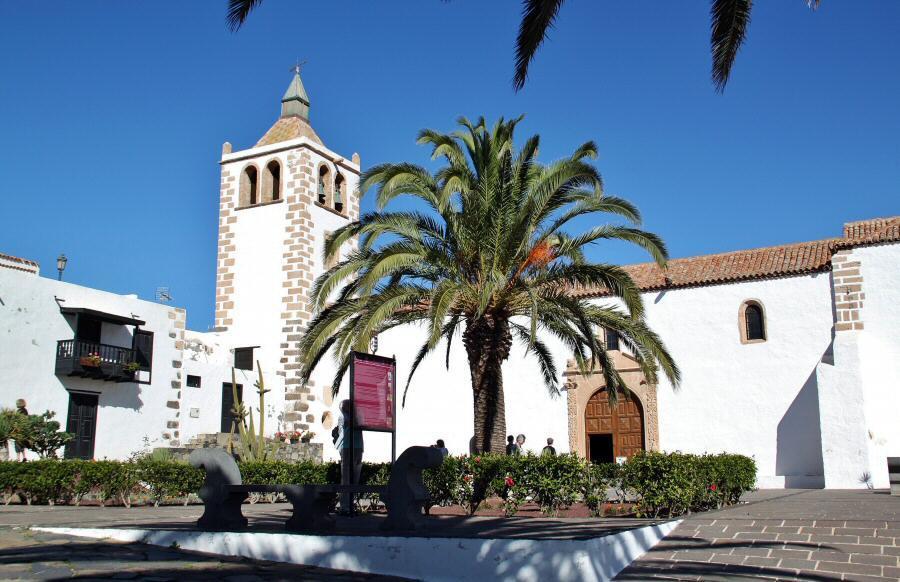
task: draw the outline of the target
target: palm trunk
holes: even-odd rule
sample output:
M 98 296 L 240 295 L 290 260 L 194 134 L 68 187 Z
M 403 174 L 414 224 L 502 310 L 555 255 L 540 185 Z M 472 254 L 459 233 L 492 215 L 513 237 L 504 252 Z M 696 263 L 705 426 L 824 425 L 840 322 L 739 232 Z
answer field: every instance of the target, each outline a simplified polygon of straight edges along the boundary
M 512 341 L 507 319 L 486 315 L 480 319 L 469 322 L 463 335 L 463 342 L 467 352 L 472 382 L 474 407 L 474 447 L 476 452 L 504 453 L 506 432 L 505 411 L 502 370 L 502 363 L 508 358 Z

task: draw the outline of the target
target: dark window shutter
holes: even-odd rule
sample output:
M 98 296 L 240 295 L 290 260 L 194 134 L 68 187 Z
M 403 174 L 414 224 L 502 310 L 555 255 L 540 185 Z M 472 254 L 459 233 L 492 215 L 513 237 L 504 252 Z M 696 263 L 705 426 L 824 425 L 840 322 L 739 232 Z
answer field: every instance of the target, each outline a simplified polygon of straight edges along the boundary
M 253 370 L 253 352 L 254 348 L 250 347 L 248 348 L 236 348 L 234 351 L 234 367 L 238 369 L 249 370 Z
M 750 304 L 745 308 L 746 340 L 765 340 L 765 333 L 763 320 L 762 309 L 758 305 Z
M 186 379 L 187 387 L 197 388 L 201 388 L 201 377 L 199 376 L 189 374 Z
M 606 347 L 607 351 L 620 349 L 619 344 L 619 336 L 617 332 L 613 330 L 607 329 L 605 331 L 605 337 Z
M 141 370 L 150 371 L 152 367 L 153 341 L 153 333 L 148 331 L 140 330 L 136 330 L 134 334 L 133 343 L 133 348 L 135 352 L 135 361 L 140 364 Z

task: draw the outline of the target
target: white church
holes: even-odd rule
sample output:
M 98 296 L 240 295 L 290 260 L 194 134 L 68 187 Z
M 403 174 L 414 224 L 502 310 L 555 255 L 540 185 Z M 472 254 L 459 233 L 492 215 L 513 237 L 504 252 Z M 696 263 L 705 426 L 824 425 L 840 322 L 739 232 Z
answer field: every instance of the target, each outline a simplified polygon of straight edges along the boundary
M 563 345 L 546 338 L 561 371 L 562 396 L 548 396 L 535 361 L 515 349 L 504 369 L 508 431 L 527 435 L 526 449 L 538 451 L 549 436 L 561 451 L 569 450 L 596 461 L 612 461 L 643 449 L 743 453 L 757 459 L 759 487 L 888 487 L 886 457 L 900 454 L 900 217 L 846 223 L 840 236 L 823 240 L 672 260 L 665 271 L 650 263 L 626 266 L 643 293 L 649 325 L 662 337 L 682 371 L 683 383 L 676 391 L 663 377 L 658 385 L 647 384 L 628 352 L 617 349 L 616 337 L 606 338 L 633 395 L 614 409 L 606 403 L 602 374 L 580 375 Z M 265 373 L 267 432 L 311 430 L 329 458 L 337 457 L 329 439 L 339 399 L 329 393 L 334 364 L 323 360 L 310 383 L 301 382 L 299 340 L 312 315 L 307 299 L 314 279 L 329 266 L 322 264 L 322 244 L 328 233 L 359 217 L 360 155 L 345 156 L 329 149 L 310 124 L 310 100 L 297 74 L 282 99 L 281 116 L 253 147 L 235 152 L 227 141 L 222 149 L 214 332 L 190 332 L 185 310 L 129 295 L 118 295 L 41 276 L 39 265 L 26 259 L 0 254 L 0 407 L 25 397 L 31 413 L 53 410 L 64 427 L 77 436 L 64 455 L 82 458 L 125 458 L 145 447 L 180 447 L 199 435 L 229 431 L 233 365 L 244 401 L 255 405 L 256 360 Z M 464 350 L 456 343 L 447 370 L 442 357 L 424 361 L 397 416 L 397 450 L 443 438 L 453 454 L 466 453 L 472 430 L 472 395 Z M 379 337 L 378 354 L 397 357 L 399 382 L 404 382 L 423 331 L 416 327 L 391 330 Z M 386 434 L 366 434 L 366 460 L 387 460 L 391 452 Z M 598 302 L 608 301 L 601 292 L 585 291 Z

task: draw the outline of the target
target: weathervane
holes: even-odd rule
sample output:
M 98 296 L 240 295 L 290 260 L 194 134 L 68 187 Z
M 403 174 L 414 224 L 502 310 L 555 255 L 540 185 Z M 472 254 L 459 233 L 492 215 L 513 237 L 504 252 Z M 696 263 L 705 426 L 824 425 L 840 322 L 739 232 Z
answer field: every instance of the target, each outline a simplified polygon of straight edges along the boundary
M 303 65 L 307 64 L 306 60 L 302 61 L 302 62 L 297 59 L 296 64 L 289 70 L 291 71 L 298 75 L 300 74 Z

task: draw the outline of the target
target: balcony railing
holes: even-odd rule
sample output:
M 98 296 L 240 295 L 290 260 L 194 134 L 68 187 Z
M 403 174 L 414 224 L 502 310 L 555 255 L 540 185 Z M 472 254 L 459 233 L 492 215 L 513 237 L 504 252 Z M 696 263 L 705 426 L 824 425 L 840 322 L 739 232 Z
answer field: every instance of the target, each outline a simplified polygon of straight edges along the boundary
M 60 340 L 57 347 L 56 364 L 56 374 L 64 375 L 88 377 L 112 381 L 128 381 L 133 379 L 135 374 L 125 369 L 127 365 L 135 362 L 135 351 L 129 348 L 79 340 Z

